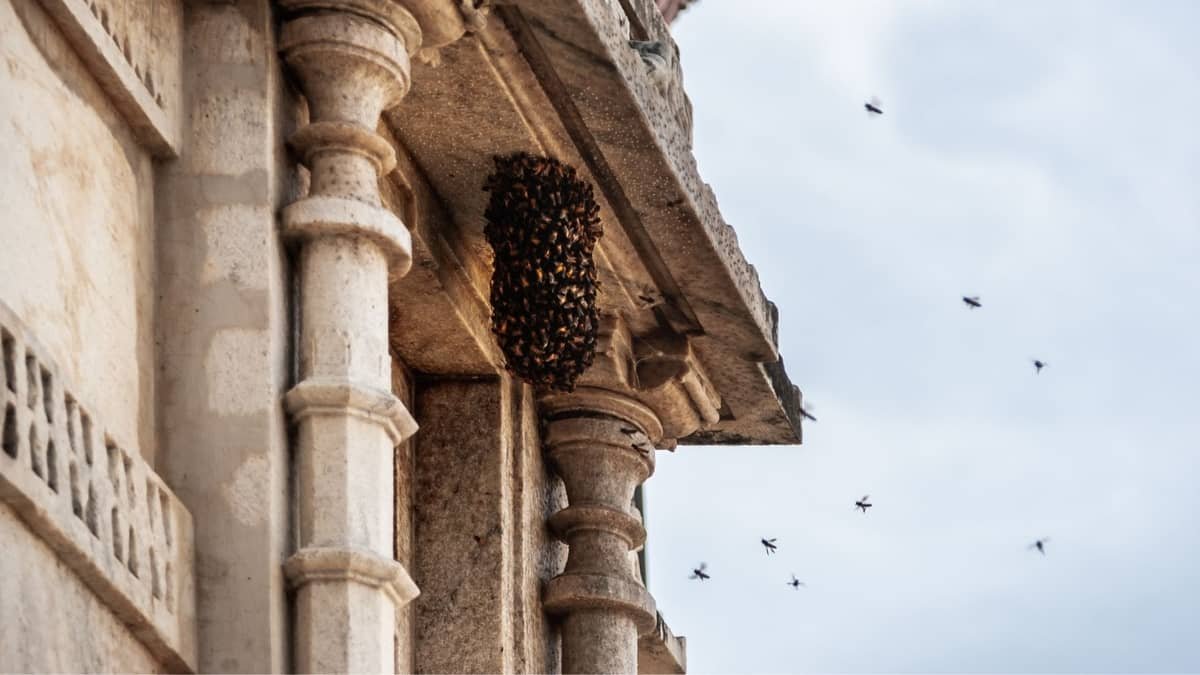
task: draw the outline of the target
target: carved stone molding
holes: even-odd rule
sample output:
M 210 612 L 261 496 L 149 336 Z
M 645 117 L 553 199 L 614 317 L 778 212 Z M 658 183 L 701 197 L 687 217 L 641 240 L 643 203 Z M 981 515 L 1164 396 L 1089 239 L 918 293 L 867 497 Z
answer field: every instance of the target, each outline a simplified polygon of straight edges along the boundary
M 659 432 L 651 435 L 656 448 L 673 449 L 676 439 L 687 436 L 720 420 L 721 399 L 685 336 L 666 333 L 634 337 L 619 317 L 608 315 L 602 318 L 594 365 L 578 381 L 588 389 L 610 391 L 640 402 L 654 413 Z
M 291 557 L 285 565 L 285 574 L 294 588 L 331 581 L 358 583 L 374 589 L 380 589 L 389 596 L 394 604 L 402 606 L 418 596 L 419 590 L 404 567 L 395 560 L 381 556 L 368 550 L 310 547 Z
M 180 148 L 180 134 L 177 111 L 173 107 L 179 73 L 163 71 L 164 63 L 174 62 L 146 43 L 166 42 L 165 49 L 178 49 L 180 44 L 171 44 L 171 37 L 178 39 L 169 20 L 157 21 L 160 13 L 165 17 L 178 8 L 176 3 L 159 0 L 140 2 L 113 0 L 41 0 L 42 5 L 54 18 L 68 40 L 134 131 L 135 136 L 154 156 L 168 158 L 177 156 Z
M 721 399 L 686 337 L 672 334 L 646 336 L 634 342 L 636 368 L 634 386 L 640 399 L 657 412 L 663 424 L 666 436 L 670 439 L 682 438 L 718 422 L 720 418 Z
M 59 369 L 12 312 L 0 302 L 0 499 L 14 510 L 136 635 L 169 671 L 193 671 L 197 665 L 193 573 L 193 525 L 190 513 L 140 455 L 111 435 L 89 407 L 80 401 Z

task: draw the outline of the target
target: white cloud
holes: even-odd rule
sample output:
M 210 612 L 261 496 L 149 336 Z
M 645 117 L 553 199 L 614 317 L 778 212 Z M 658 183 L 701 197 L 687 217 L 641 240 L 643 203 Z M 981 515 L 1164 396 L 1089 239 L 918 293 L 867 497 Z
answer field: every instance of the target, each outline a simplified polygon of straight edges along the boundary
M 1200 329 L 1191 298 L 1199 291 L 1200 137 L 1193 120 L 1200 98 L 1199 52 L 1190 35 L 1200 9 L 1186 4 L 1040 3 L 815 3 L 737 1 L 699 3 L 678 25 L 688 87 L 695 106 L 699 164 L 781 312 L 783 347 L 792 376 L 821 407 L 803 448 L 684 448 L 663 460 L 648 489 L 651 586 L 669 623 L 688 637 L 692 670 L 967 671 L 1195 670 L 1200 652 L 1177 628 L 1199 620 L 1200 576 L 1191 571 L 1200 543 L 1192 516 L 1200 506 L 1193 386 L 1200 373 Z M 686 569 L 702 558 L 714 568 L 711 585 L 686 581 Z M 866 120 L 860 103 L 874 93 L 888 104 L 883 119 Z M 852 511 L 852 500 L 870 491 L 879 505 L 868 517 Z M 1055 540 L 1044 561 L 1023 548 L 1033 536 Z M 755 545 L 760 536 L 780 536 L 780 554 L 768 560 Z M 969 313 L 956 298 L 967 291 L 984 295 L 984 309 Z M 798 595 L 782 585 L 792 571 L 811 584 Z M 1052 365 L 1035 376 L 1027 358 L 1037 354 Z

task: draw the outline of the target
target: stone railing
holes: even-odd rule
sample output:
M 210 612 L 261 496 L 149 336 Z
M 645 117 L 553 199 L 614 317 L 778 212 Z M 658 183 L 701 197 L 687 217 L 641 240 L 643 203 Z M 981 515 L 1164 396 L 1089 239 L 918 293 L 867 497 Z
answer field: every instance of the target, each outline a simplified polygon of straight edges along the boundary
M 9 309 L 0 302 L 0 500 L 10 506 L 139 638 L 169 671 L 193 671 L 196 664 L 194 613 L 192 519 L 185 507 L 140 456 L 105 430 L 101 421 L 71 392 L 60 371 Z

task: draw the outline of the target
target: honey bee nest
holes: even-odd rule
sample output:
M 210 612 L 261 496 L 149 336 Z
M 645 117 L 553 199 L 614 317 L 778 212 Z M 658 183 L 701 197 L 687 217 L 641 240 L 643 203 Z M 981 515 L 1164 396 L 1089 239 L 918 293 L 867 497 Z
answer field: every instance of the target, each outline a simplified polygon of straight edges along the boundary
M 577 177 L 575 169 L 552 158 L 520 153 L 495 159 L 496 168 L 483 187 L 492 194 L 485 212 L 485 235 L 495 254 L 491 288 L 492 328 L 510 372 L 532 385 L 563 391 L 573 391 L 576 379 L 593 363 L 598 325 L 596 302 L 597 281 L 592 252 L 602 230 L 591 185 Z

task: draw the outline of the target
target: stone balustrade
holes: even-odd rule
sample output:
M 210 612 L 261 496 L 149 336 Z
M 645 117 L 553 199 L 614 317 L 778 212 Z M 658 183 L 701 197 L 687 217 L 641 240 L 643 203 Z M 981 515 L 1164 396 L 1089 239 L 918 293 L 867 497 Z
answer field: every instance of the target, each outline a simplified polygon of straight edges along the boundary
M 168 670 L 193 671 L 196 665 L 192 517 L 182 503 L 125 439 L 116 438 L 90 406 L 81 401 L 52 358 L 5 305 L 0 304 L 0 501 L 13 509 L 135 634 Z

